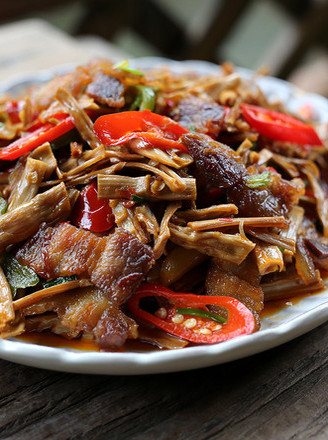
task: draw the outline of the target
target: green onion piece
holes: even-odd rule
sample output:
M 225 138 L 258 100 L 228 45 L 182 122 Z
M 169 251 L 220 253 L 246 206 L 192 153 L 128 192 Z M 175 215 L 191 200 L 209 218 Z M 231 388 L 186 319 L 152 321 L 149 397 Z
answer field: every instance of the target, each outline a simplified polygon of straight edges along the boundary
M 39 283 L 39 278 L 33 270 L 26 266 L 21 265 L 15 258 L 4 253 L 1 264 L 3 269 L 9 285 L 11 290 L 14 297 L 18 288 L 25 288 L 34 286 Z
M 5 212 L 6 214 L 7 208 L 7 201 L 2 197 L 0 197 L 0 215 L 4 214 Z
M 50 280 L 44 283 L 43 284 L 43 288 L 48 288 L 57 285 L 65 283 L 71 281 L 77 280 L 77 276 L 75 275 L 72 276 L 60 277 Z
M 0 129 L 4 124 L 4 123 L 0 121 Z
M 256 151 L 257 147 L 257 142 L 252 142 L 252 148 L 251 146 L 250 150 L 255 151 Z
M 50 143 L 51 148 L 55 151 L 56 150 L 66 146 L 69 146 L 72 141 L 80 139 L 77 131 L 74 127 L 73 129 L 69 131 L 61 136 L 55 139 L 51 142 Z
M 280 246 L 278 246 L 280 251 L 281 251 L 283 254 L 285 250 L 286 249 Z
M 195 127 L 192 125 L 189 126 L 189 131 L 195 132 L 193 131 L 195 131 Z
M 270 184 L 270 180 L 271 172 L 267 171 L 262 172 L 264 173 L 251 175 L 246 178 L 246 185 L 250 188 L 255 188 L 266 187 Z
M 138 76 L 144 76 L 144 72 L 143 74 L 141 71 L 134 69 L 129 66 L 129 64 L 128 60 L 123 60 L 123 61 L 116 63 L 113 67 L 113 69 L 118 69 L 126 72 L 131 73 Z
M 141 103 L 138 110 L 142 111 L 148 109 L 152 112 L 154 110 L 156 98 L 156 94 L 153 88 L 147 86 L 137 85 L 136 88 L 140 91 L 141 99 Z
M 138 108 L 141 111 L 148 109 L 148 110 L 153 111 L 155 106 L 156 99 L 156 95 L 155 90 L 151 87 L 140 85 L 135 86 L 135 87 L 139 92 L 139 93 L 132 104 L 130 108 L 130 111 L 134 110 Z
M 145 203 L 146 199 L 140 196 L 133 194 L 132 193 L 130 200 L 138 204 Z
M 136 97 L 132 104 L 131 105 L 129 109 L 131 111 L 133 111 L 139 108 L 140 108 L 142 101 L 142 95 L 140 92 Z
M 225 323 L 227 320 L 219 315 L 215 313 L 207 311 L 201 309 L 189 308 L 178 308 L 176 311 L 177 314 L 187 315 L 191 315 L 206 318 L 214 321 L 220 323 Z

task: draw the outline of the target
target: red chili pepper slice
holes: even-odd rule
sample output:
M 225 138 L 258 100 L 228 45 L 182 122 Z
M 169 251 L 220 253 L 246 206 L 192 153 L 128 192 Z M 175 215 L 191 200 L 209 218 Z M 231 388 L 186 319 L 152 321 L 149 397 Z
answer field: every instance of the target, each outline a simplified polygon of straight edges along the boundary
M 40 116 L 36 118 L 33 123 L 27 130 L 29 132 L 33 132 L 41 127 L 42 127 L 48 122 L 44 121 L 41 121 Z M 51 117 L 52 120 L 56 119 L 60 122 L 64 120 L 69 116 L 68 113 L 64 112 L 58 112 L 54 114 Z M 47 118 L 50 119 L 50 117 Z
M 154 147 L 162 149 L 178 149 L 187 152 L 186 148 L 179 140 L 180 136 L 188 132 L 185 128 L 169 118 L 152 112 L 148 110 L 142 111 L 130 111 L 110 114 L 101 116 L 95 121 L 94 128 L 96 135 L 102 143 L 108 146 L 114 146 L 121 145 L 130 140 L 137 138 L 142 140 Z
M 245 119 L 251 127 L 258 131 L 262 135 L 274 140 L 295 143 L 301 145 L 324 145 L 313 128 L 313 127 L 291 116 L 275 111 L 270 110 L 256 106 L 247 104 L 241 104 L 242 113 Z
M 115 222 L 115 218 L 109 205 L 107 200 L 98 199 L 98 192 L 95 183 L 92 183 L 84 188 L 77 200 L 74 206 L 71 218 L 73 224 L 87 230 L 94 232 L 104 232 L 110 230 L 113 226 Z
M 255 328 L 255 321 L 251 312 L 247 307 L 237 300 L 230 297 L 206 296 L 173 292 L 169 289 L 159 285 L 153 284 L 142 284 L 127 302 L 128 309 L 135 316 L 164 330 L 171 334 L 195 343 L 213 344 L 231 339 L 244 334 L 249 334 L 253 332 Z M 177 322 L 176 315 L 176 311 L 180 308 L 196 308 L 204 311 L 208 310 L 206 306 L 211 304 L 226 308 L 228 315 L 227 321 L 221 325 L 211 319 L 198 316 L 184 316 L 183 322 Z M 161 317 L 160 313 L 153 314 L 141 308 L 140 303 L 142 299 L 147 297 L 164 298 L 167 303 L 164 308 L 165 310 Z M 191 321 L 193 327 L 189 329 L 186 320 L 192 317 L 196 321 Z
M 25 103 L 25 101 L 21 100 L 19 101 L 7 101 L 5 104 L 5 110 L 8 115 L 9 118 L 11 123 L 14 124 L 21 122 L 21 120 L 19 114 L 21 110 L 22 110 Z
M 50 142 L 56 139 L 71 130 L 75 127 L 74 123 L 71 117 L 67 117 L 56 125 L 46 123 L 32 132 L 23 137 L 18 139 L 0 151 L 0 159 L 7 160 L 14 160 L 27 153 L 33 150 L 46 142 Z

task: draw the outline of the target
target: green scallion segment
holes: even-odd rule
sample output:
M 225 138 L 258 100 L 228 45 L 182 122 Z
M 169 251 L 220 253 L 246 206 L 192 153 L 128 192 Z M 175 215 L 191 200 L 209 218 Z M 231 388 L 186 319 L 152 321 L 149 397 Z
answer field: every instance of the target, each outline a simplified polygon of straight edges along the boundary
M 63 147 L 70 145 L 71 142 L 75 140 L 79 139 L 78 131 L 74 128 L 51 142 L 50 143 L 52 150 L 57 150 Z
M 282 252 L 280 253 L 284 253 L 285 250 L 286 249 L 280 246 L 278 246 L 280 251 Z
M 246 186 L 253 189 L 259 188 L 263 188 L 269 186 L 271 173 L 267 171 L 262 172 L 264 173 L 251 175 L 246 178 Z
M 137 88 L 138 94 L 130 107 L 130 111 L 132 111 L 138 109 L 141 111 L 148 109 L 148 110 L 153 111 L 155 106 L 156 99 L 156 95 L 155 90 L 151 87 L 140 85 L 135 86 L 136 90 Z
M 136 97 L 132 104 L 131 105 L 129 109 L 131 111 L 133 111 L 139 109 L 141 105 L 142 101 L 142 95 L 140 92 Z
M 215 313 L 207 311 L 201 309 L 189 308 L 178 308 L 176 311 L 177 314 L 188 315 L 196 316 L 209 319 L 219 323 L 225 323 L 227 320 L 219 315 Z
M 71 281 L 77 280 L 77 276 L 75 275 L 71 276 L 61 277 L 51 280 L 47 281 L 48 282 L 43 283 L 43 288 L 49 288 L 53 286 L 65 283 Z
M 11 289 L 13 296 L 16 296 L 17 289 L 21 288 L 25 288 L 34 286 L 39 283 L 39 278 L 33 270 L 26 266 L 21 265 L 15 258 L 5 253 L 2 258 L 1 265 L 3 269 L 9 285 Z
M 123 61 L 116 63 L 113 67 L 113 69 L 118 69 L 126 72 L 131 73 L 138 76 L 144 76 L 144 75 L 141 71 L 134 69 L 129 66 L 129 64 L 128 60 L 123 60 Z
M 131 201 L 132 201 L 138 204 L 145 203 L 146 199 L 140 196 L 133 194 L 131 196 Z
M 2 197 L 0 197 L 0 215 L 4 214 L 5 212 L 6 214 L 7 208 L 7 201 Z

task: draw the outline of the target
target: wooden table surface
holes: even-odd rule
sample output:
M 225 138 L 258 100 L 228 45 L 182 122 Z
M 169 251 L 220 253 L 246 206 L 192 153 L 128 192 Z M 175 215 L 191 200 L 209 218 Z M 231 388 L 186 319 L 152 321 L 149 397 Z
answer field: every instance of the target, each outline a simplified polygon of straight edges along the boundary
M 271 440 L 328 439 L 328 323 L 291 342 L 261 354 L 227 364 L 199 370 L 169 374 L 138 376 L 102 376 L 67 374 L 27 367 L 0 360 L 0 439 L 92 439 L 182 440 L 237 439 Z M 8 64 L 8 44 L 0 47 L 0 79 L 10 73 L 48 67 L 69 61 L 83 62 L 89 54 L 121 56 L 119 51 L 106 45 L 101 48 L 88 44 L 84 46 L 42 23 L 33 21 L 14 27 L 0 28 L 1 41 L 11 42 L 11 63 Z M 23 40 L 30 56 L 21 59 L 19 55 Z M 46 27 L 48 41 L 46 46 L 40 42 L 40 33 L 45 32 Z M 54 43 L 58 49 L 50 54 L 53 58 L 43 55 Z M 14 29 L 20 29 L 21 35 L 19 39 Z M 59 43 L 66 49 L 61 52 L 58 48 Z
M 328 323 L 297 339 L 274 349 L 245 359 L 214 367 L 180 373 L 140 376 L 102 376 L 67 374 L 26 367 L 0 360 L 0 439 L 68 439 L 199 440 L 212 439 L 229 440 L 258 439 L 269 440 L 319 440 L 328 438 L 328 423 L 327 419 L 328 403 Z

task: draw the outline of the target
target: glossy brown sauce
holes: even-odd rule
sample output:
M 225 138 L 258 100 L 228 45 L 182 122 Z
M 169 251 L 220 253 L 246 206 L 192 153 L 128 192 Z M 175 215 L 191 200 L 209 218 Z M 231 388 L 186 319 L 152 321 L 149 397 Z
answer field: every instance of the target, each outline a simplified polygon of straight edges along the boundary
M 84 338 L 78 338 L 70 340 L 58 335 L 57 335 L 47 331 L 41 333 L 33 332 L 24 334 L 16 337 L 20 341 L 44 346 L 60 348 L 66 348 L 84 351 L 95 351 L 99 352 L 100 350 L 94 343 L 92 340 Z M 134 341 L 130 340 L 118 351 L 123 352 L 140 352 L 159 351 L 163 350 L 151 344 L 139 341 Z
M 48 332 L 36 333 L 38 332 L 33 332 L 29 333 L 26 333 L 15 338 L 23 342 L 34 343 L 32 344 L 47 346 L 61 348 L 68 348 L 86 351 L 99 351 L 98 347 L 96 347 L 92 340 L 82 338 L 72 339 L 70 340 L 58 335 Z
M 317 294 L 323 291 L 324 289 L 317 290 L 319 291 L 309 293 L 305 293 L 291 297 L 283 299 L 268 301 L 264 303 L 264 308 L 261 313 L 259 317 L 264 318 L 269 317 L 277 313 L 283 309 L 297 304 L 303 299 Z M 325 284 L 327 282 L 328 278 L 324 277 Z
M 264 304 L 264 308 L 260 314 L 261 318 L 264 318 L 269 317 L 277 313 L 283 309 L 294 305 L 301 301 L 303 298 L 314 295 L 319 292 L 315 292 L 315 293 L 304 294 L 295 296 L 290 298 L 270 301 L 268 301 Z

